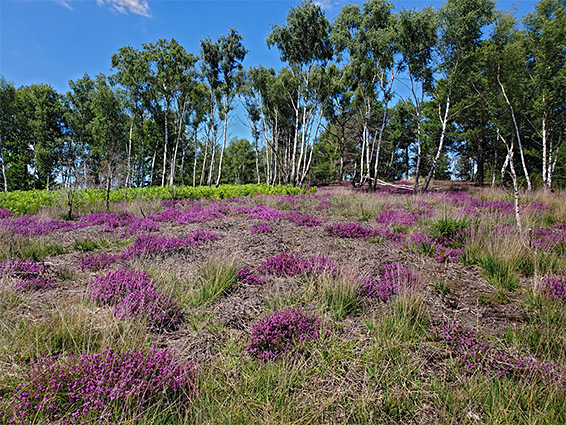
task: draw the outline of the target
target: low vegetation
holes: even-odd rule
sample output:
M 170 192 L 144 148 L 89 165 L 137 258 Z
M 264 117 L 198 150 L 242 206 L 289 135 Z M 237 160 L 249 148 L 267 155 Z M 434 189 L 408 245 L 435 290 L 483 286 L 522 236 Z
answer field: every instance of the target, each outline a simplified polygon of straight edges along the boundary
M 4 209 L 0 219 L 0 423 L 139 424 L 422 423 L 553 424 L 566 423 L 566 258 L 563 254 L 565 193 L 532 193 L 521 198 L 522 228 L 517 228 L 511 194 L 497 190 L 435 191 L 417 195 L 400 193 L 388 186 L 371 193 L 338 186 L 289 196 L 266 194 L 235 199 L 212 198 L 115 202 L 107 212 L 104 203 L 69 222 L 50 204 L 31 216 Z

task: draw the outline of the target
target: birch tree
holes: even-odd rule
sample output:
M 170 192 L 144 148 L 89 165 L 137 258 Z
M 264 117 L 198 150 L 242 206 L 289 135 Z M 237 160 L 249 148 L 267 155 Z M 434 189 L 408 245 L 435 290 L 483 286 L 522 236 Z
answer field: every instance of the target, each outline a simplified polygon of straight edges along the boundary
M 320 128 L 320 97 L 321 71 L 333 55 L 333 47 L 329 37 L 330 31 L 330 23 L 321 7 L 311 1 L 304 1 L 298 6 L 290 9 L 284 26 L 273 25 L 272 30 L 267 39 L 268 47 L 277 46 L 280 52 L 281 60 L 287 63 L 291 74 L 296 83 L 296 92 L 287 94 L 294 110 L 294 130 L 290 163 L 291 167 L 290 182 L 295 186 L 302 184 L 310 168 L 312 156 L 312 142 L 316 137 Z

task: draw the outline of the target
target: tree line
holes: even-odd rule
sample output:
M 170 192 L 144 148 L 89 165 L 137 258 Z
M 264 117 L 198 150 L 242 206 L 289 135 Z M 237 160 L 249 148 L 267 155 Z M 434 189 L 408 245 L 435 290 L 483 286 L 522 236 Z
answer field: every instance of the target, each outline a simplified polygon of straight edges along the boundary
M 111 75 L 84 76 L 69 83 L 69 91 L 62 95 L 45 83 L 16 88 L 2 76 L 0 80 L 0 186 L 5 190 L 63 187 L 142 187 L 154 185 L 218 185 L 222 183 L 313 184 L 348 180 L 358 186 L 374 186 L 382 179 L 414 178 L 414 190 L 427 190 L 432 178 L 460 178 L 482 184 L 509 183 L 515 188 L 551 187 L 566 184 L 566 155 L 561 148 L 566 129 L 566 1 L 542 0 L 521 21 L 511 12 L 498 11 L 493 0 L 449 0 L 438 10 L 432 8 L 396 10 L 387 0 L 369 0 L 362 5 L 345 5 L 331 23 L 320 6 L 308 0 L 290 9 L 284 26 L 273 25 L 266 44 L 279 50 L 283 66 L 279 71 L 261 66 L 242 67 L 248 53 L 242 36 L 233 28 L 213 41 L 209 35 L 201 40 L 198 56 L 188 52 L 174 39 L 142 45 L 140 49 L 124 46 L 111 56 Z M 227 140 L 238 108 L 251 133 L 251 139 Z

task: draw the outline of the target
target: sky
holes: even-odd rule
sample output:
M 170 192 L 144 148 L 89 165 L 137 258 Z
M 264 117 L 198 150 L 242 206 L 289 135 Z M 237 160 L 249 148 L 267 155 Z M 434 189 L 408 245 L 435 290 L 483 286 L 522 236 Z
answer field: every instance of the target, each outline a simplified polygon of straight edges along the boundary
M 121 47 L 127 45 L 140 49 L 143 43 L 152 43 L 161 38 L 169 39 L 174 38 L 188 51 L 198 55 L 201 40 L 209 34 L 212 40 L 229 32 L 230 27 L 234 27 L 244 38 L 243 43 L 250 52 L 244 63 L 246 67 L 260 64 L 277 69 L 282 67 L 277 48 L 268 49 L 265 40 L 271 29 L 272 24 L 284 25 L 287 12 L 300 1 L 271 0 L 37 0 L 0 0 L 0 74 L 17 87 L 37 83 L 50 84 L 57 92 L 64 93 L 68 90 L 68 81 L 77 79 L 87 73 L 92 77 L 99 73 L 111 74 L 109 57 Z M 510 9 L 516 4 L 519 17 L 533 10 L 534 1 L 528 0 L 513 1 L 499 0 L 497 4 L 498 9 Z M 364 3 L 357 0 L 319 0 L 329 18 L 333 19 L 346 3 Z M 444 1 L 428 0 L 392 0 L 397 8 L 421 8 L 430 5 L 440 8 Z

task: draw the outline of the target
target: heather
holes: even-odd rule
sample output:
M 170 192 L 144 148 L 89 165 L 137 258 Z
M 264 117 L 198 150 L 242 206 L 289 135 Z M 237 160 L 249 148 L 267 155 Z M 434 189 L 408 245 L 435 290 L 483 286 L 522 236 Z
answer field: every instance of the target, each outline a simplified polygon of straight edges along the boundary
M 13 278 L 15 281 L 13 288 L 18 291 L 34 291 L 42 289 L 47 289 L 53 286 L 51 279 L 46 274 L 46 270 L 44 265 L 31 259 L 25 258 L 23 259 L 4 260 L 0 265 L 0 275 Z
M 554 385 L 554 390 L 564 391 L 566 383 L 566 369 L 562 366 L 552 363 L 543 363 L 531 357 L 514 357 L 504 350 L 497 350 L 491 345 L 475 330 L 455 322 L 431 328 L 430 333 L 432 339 L 445 345 L 448 349 L 452 359 L 465 373 L 470 374 L 483 372 L 496 374 L 501 378 L 510 378 L 530 381 L 535 380 L 539 382 Z
M 462 185 L 459 192 L 439 189 L 415 195 L 402 185 L 384 185 L 375 191 L 355 190 L 345 186 L 320 189 L 308 194 L 264 194 L 260 196 L 193 198 L 135 199 L 111 202 L 109 208 L 76 209 L 74 220 L 65 220 L 66 207 L 50 205 L 37 215 L 0 212 L 0 251 L 0 413 L 4 421 L 22 418 L 22 423 L 114 423 L 118 424 L 333 423 L 565 423 L 566 312 L 564 302 L 566 259 L 562 254 L 566 196 L 562 193 L 520 193 L 521 229 L 517 226 L 510 192 Z M 127 368 L 133 379 L 111 385 L 111 379 L 121 379 L 121 372 L 91 372 L 105 381 L 91 392 L 87 384 L 98 380 L 81 375 L 104 354 L 116 364 L 130 363 L 163 351 L 172 364 L 189 369 L 187 384 L 177 387 L 171 382 L 183 373 L 167 372 L 168 359 L 150 369 L 139 365 L 140 375 Z M 70 375 L 77 382 L 78 394 L 67 389 Z M 123 398 L 104 392 L 107 387 L 129 394 Z M 49 406 L 42 410 L 29 408 L 27 402 Z
M 99 304 L 113 306 L 113 314 L 119 318 L 137 318 L 147 321 L 149 325 L 149 329 L 159 331 L 176 329 L 183 318 L 183 313 L 177 301 L 162 291 L 154 281 L 149 278 L 145 272 L 123 268 L 119 268 L 102 275 L 96 276 L 88 289 L 88 297 Z
M 114 422 L 128 416 L 140 419 L 153 408 L 171 403 L 177 404 L 179 409 L 186 409 L 195 391 L 195 369 L 190 361 L 178 359 L 171 351 L 158 349 L 144 350 L 118 351 L 110 347 L 101 352 L 45 358 L 33 365 L 16 389 L 14 400 L 8 411 L 8 424 L 25 423 L 45 423 L 78 424 L 89 423 L 94 420 Z
M 377 274 L 364 279 L 359 288 L 360 293 L 371 298 L 377 298 L 383 301 L 389 301 L 391 297 L 395 296 L 419 289 L 420 284 L 418 275 L 408 268 L 396 263 L 382 264 Z
M 254 324 L 251 329 L 251 338 L 247 345 L 247 349 L 251 356 L 255 357 L 261 360 L 272 360 L 282 355 L 290 352 L 303 343 L 316 340 L 320 337 L 321 325 L 320 319 L 314 316 L 308 316 L 305 312 L 294 309 L 286 309 L 278 312 L 273 312 L 265 318 Z

